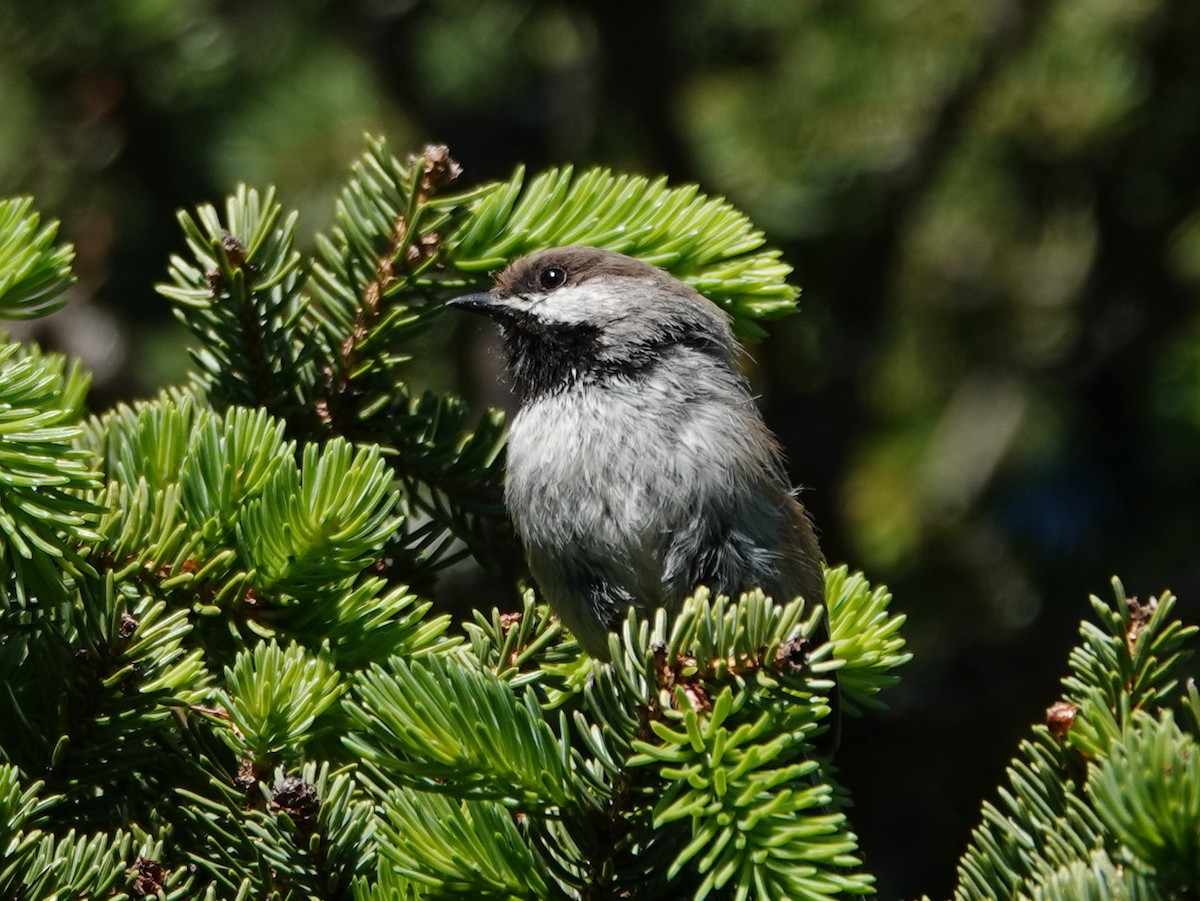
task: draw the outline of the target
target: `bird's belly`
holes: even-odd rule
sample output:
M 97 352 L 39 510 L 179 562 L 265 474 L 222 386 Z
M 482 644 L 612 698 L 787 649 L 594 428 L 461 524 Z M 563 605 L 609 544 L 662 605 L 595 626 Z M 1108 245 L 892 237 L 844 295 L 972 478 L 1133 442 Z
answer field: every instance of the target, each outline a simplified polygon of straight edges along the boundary
M 671 446 L 660 440 L 650 441 L 644 431 L 660 426 L 612 407 L 548 399 L 519 412 L 511 431 L 506 497 L 515 523 L 532 556 L 558 558 L 566 565 L 603 566 L 633 589 L 658 591 L 661 580 L 661 547 L 680 516 L 680 491 L 667 460 L 647 466 L 644 448 Z

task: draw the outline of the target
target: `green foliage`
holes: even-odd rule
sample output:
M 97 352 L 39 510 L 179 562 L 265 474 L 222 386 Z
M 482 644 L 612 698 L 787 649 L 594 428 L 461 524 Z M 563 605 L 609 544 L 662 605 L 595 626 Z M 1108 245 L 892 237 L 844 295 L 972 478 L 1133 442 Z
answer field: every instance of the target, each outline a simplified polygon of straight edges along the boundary
M 824 696 L 832 687 L 820 661 L 829 646 L 797 658 L 818 625 L 801 604 L 777 605 L 757 592 L 735 604 L 702 593 L 686 605 L 674 625 L 665 654 L 657 664 L 671 674 L 673 684 L 659 687 L 661 720 L 649 720 L 651 734 L 634 740 L 630 767 L 651 767 L 666 784 L 652 811 L 655 828 L 686 822 L 688 841 L 671 863 L 672 876 L 691 866 L 702 878 L 694 894 L 704 898 L 714 891 L 731 890 L 736 897 L 828 897 L 870 893 L 871 878 L 853 871 L 858 865 L 855 836 L 847 832 L 845 815 L 833 808 L 833 790 L 812 754 L 819 721 L 830 713 Z
M 1108 755 L 1090 766 L 1088 789 L 1100 819 L 1119 845 L 1128 848 L 1142 873 L 1155 875 L 1163 886 L 1195 886 L 1200 878 L 1200 749 L 1193 734 L 1179 729 L 1169 709 L 1156 719 L 1138 710 L 1128 732 L 1110 747 Z
M 842 897 L 874 892 L 846 814 L 847 798 L 821 748 L 836 683 L 846 715 L 872 710 L 909 657 L 889 592 L 843 566 L 826 572 L 827 612 L 749 592 L 735 600 L 699 590 L 675 617 L 631 615 L 610 641 L 612 663 L 592 662 L 528 591 L 516 612 L 478 611 L 460 630 L 427 599 L 431 577 L 467 554 L 494 566 L 508 553 L 499 498 L 504 423 L 496 413 L 473 425 L 461 401 L 431 393 L 414 398 L 400 382 L 412 339 L 440 313 L 445 295 L 479 283 L 481 270 L 540 245 L 582 240 L 619 248 L 667 266 L 724 304 L 745 330 L 793 305 L 785 270 L 740 213 L 695 191 L 594 170 L 576 178 L 568 169 L 450 194 L 458 167 L 439 147 L 401 163 L 377 140 L 354 169 L 333 229 L 309 264 L 293 248 L 294 219 L 268 194 L 239 188 L 221 220 L 210 206 L 180 218 L 194 261 L 173 258 L 167 295 L 199 341 L 193 385 L 80 423 L 84 378 L 61 359 L 11 344 L 0 350 L 0 715 L 14 727 L 0 731 L 0 893 L 45 896 L 256 898 L 587 897 Z M 1117 586 L 1115 605 L 1092 601 L 1097 623 L 1084 623 L 1055 720 L 1021 745 L 998 803 L 989 803 L 960 869 L 957 898 L 1173 897 L 1200 879 L 1199 692 L 1180 693 L 1193 629 L 1172 618 L 1172 595 L 1139 605 Z M 24 207 L 17 258 L 42 273 L 16 297 L 48 297 L 54 254 Z M 832 640 L 813 644 L 826 614 Z
M 82 492 L 98 483 L 91 455 L 72 448 L 89 379 L 76 363 L 14 343 L 0 344 L 0 601 L 24 603 L 30 594 L 62 594 L 62 572 L 77 573 L 82 562 L 76 546 L 94 537 L 90 524 L 99 510 L 81 497 Z M 75 252 L 70 245 L 54 243 L 59 223 L 41 224 L 30 198 L 0 201 L 0 317 L 33 318 L 63 305 L 62 293 L 75 281 L 69 266 Z
M 377 555 L 383 541 L 396 525 L 389 512 L 396 502 L 391 486 L 391 474 L 376 448 L 355 449 L 343 439 L 335 439 L 319 450 L 315 444 L 306 445 L 300 469 L 290 463 L 278 466 L 264 482 L 261 493 L 247 503 L 238 522 L 236 545 L 249 566 L 253 567 L 259 587 L 296 594 L 319 589 L 361 572 Z
M 257 191 L 241 186 L 227 201 L 224 221 L 212 205 L 200 205 L 195 218 L 182 210 L 178 216 L 193 260 L 173 255 L 169 270 L 174 284 L 160 286 L 160 291 L 176 303 L 176 315 L 201 343 L 191 351 L 198 368 L 194 379 L 221 405 L 261 406 L 281 416 L 295 412 L 300 386 L 307 376 L 296 327 L 306 305 L 299 291 L 302 280 L 300 253 L 293 248 L 296 213 L 292 213 L 279 223 L 283 211 L 270 189 L 261 199 Z
M 1063 684 L 1068 698 L 1080 708 L 1079 722 L 1071 729 L 1071 744 L 1089 758 L 1101 758 L 1130 726 L 1129 719 L 1137 709 L 1153 710 L 1166 704 L 1178 692 L 1183 664 L 1192 653 L 1183 649 L 1186 642 L 1195 635 L 1197 629 L 1170 618 L 1177 600 L 1169 592 L 1142 605 L 1126 597 L 1121 584 L 1114 580 L 1115 605 L 1106 605 L 1094 597 L 1090 600 L 1098 623 L 1085 623 L 1080 627 L 1084 641 L 1070 653 L 1070 672 Z
M 360 355 L 386 367 L 405 361 L 393 351 L 398 339 L 411 335 L 439 310 L 430 295 L 427 275 L 438 261 L 436 239 L 456 201 L 435 200 L 434 191 L 458 177 L 457 165 L 445 154 L 431 154 L 403 163 L 392 154 L 385 140 L 369 139 L 369 152 L 353 166 L 350 181 L 337 202 L 334 228 L 329 236 L 320 236 L 310 286 L 318 303 L 317 322 L 333 347 L 350 338 L 351 345 L 339 349 L 351 370 L 343 375 L 354 377 L 353 367 Z M 426 289 L 406 297 L 401 294 L 415 281 Z
M 369 765 L 370 779 L 385 796 L 390 844 L 380 849 L 381 859 L 417 896 L 478 892 L 530 897 L 635 891 L 706 897 L 714 892 L 779 897 L 826 897 L 870 891 L 870 877 L 857 872 L 856 846 L 825 770 L 811 755 L 831 684 L 819 669 L 831 647 L 815 648 L 811 662 L 799 651 L 818 626 L 801 601 L 779 606 L 756 592 L 735 602 L 701 593 L 687 603 L 675 623 L 629 619 L 622 637 L 614 637 L 615 663 L 587 665 L 580 679 L 560 654 L 562 635 L 542 610 L 527 603 L 519 617 L 475 621 L 471 630 L 473 655 L 390 661 L 362 674 L 351 687 L 349 748 Z M 493 674 L 492 660 L 509 662 Z
M 696 185 L 669 188 L 665 177 L 653 180 L 638 176 L 618 175 L 598 167 L 576 175 L 571 167 L 542 172 L 526 185 L 523 167 L 508 181 L 484 188 L 474 202 L 469 224 L 448 238 L 450 260 L 465 272 L 488 271 L 539 248 L 577 244 L 601 247 L 628 254 L 664 268 L 723 306 L 730 314 L 738 331 L 753 338 L 766 335 L 754 320 L 784 316 L 794 310 L 798 292 L 786 282 L 792 268 L 780 260 L 778 251 L 762 251 L 765 235 L 753 228 L 746 217 L 721 199 L 703 196 Z
M 539 898 L 550 896 L 546 876 L 522 835 L 510 811 L 500 804 L 483 801 L 461 801 L 439 795 L 395 790 L 384 799 L 385 824 L 382 828 L 385 840 L 380 849 L 382 868 L 407 882 L 413 897 L 461 897 L 477 893 L 484 897 Z
M 1035 726 L 1033 737 L 1022 742 L 998 801 L 984 803 L 983 820 L 960 864 L 956 900 L 997 898 L 1151 898 L 1184 896 L 1197 881 L 1200 782 L 1195 731 L 1200 723 L 1200 699 L 1191 683 L 1184 698 L 1179 690 L 1190 651 L 1184 648 L 1198 630 L 1172 618 L 1176 599 L 1168 592 L 1143 604 L 1127 597 L 1116 579 L 1112 605 L 1091 598 L 1096 621 L 1081 624 L 1081 644 L 1070 653 L 1070 674 L 1063 679 L 1064 700 L 1050 709 L 1047 726 Z M 1177 712 L 1188 714 L 1188 729 L 1176 723 Z
M 568 801 L 568 766 L 564 749 L 542 716 L 533 693 L 519 700 L 511 688 L 488 671 L 465 668 L 456 661 L 433 657 L 421 660 L 393 659 L 386 670 L 375 668 L 361 675 L 355 686 L 355 701 L 348 707 L 354 730 L 346 739 L 347 746 L 393 779 L 402 779 L 425 791 L 451 791 L 458 797 L 502 800 L 521 808 L 563 805 Z
M 69 831 L 58 841 L 48 836 L 40 842 L 30 861 L 35 877 L 25 879 L 16 885 L 21 891 L 31 893 L 34 897 L 47 896 L 85 897 L 92 894 L 105 895 L 112 891 L 126 868 L 124 861 L 133 859 L 130 835 L 118 829 L 112 837 L 102 834 L 90 836 L 76 834 L 74 830 Z
M 699 590 L 675 617 L 631 615 L 610 642 L 613 663 L 591 662 L 529 592 L 516 612 L 478 611 L 459 633 L 425 596 L 432 575 L 469 554 L 492 566 L 507 552 L 499 496 L 504 424 L 496 413 L 473 425 L 461 401 L 429 393 L 414 398 L 401 382 L 411 340 L 440 313 L 445 295 L 479 283 L 480 271 L 541 245 L 580 240 L 615 247 L 667 266 L 727 306 L 744 331 L 793 305 L 783 268 L 744 218 L 721 201 L 645 179 L 561 170 L 449 195 L 458 168 L 441 148 L 401 163 L 377 140 L 354 169 L 333 229 L 309 266 L 294 248 L 294 222 L 272 195 L 239 188 L 221 220 L 210 206 L 180 218 L 194 261 L 173 258 L 167 295 L 199 341 L 193 386 L 80 422 L 86 379 L 63 359 L 9 343 L 0 352 L 0 715 L 14 727 L 0 732 L 0 892 L 28 897 L 339 898 L 672 896 L 829 898 L 873 893 L 831 764 L 819 752 L 836 682 L 845 714 L 872 710 L 909 656 L 888 592 L 843 566 L 826 572 L 827 612 L 750 593 L 734 600 Z M 1021 745 L 998 803 L 989 803 L 960 868 L 956 898 L 1151 898 L 1176 896 L 1200 879 L 1199 692 L 1180 693 L 1193 629 L 1173 619 L 1171 594 L 1140 605 L 1117 587 L 1113 606 L 1095 600 L 1053 720 Z M 68 281 L 65 252 L 20 204 L 6 208 L 12 309 L 35 310 Z M 831 641 L 812 644 L 827 614 Z
M 1167 897 L 1155 886 L 1154 882 L 1127 870 L 1115 863 L 1104 853 L 1098 852 L 1083 860 L 1077 861 L 1062 869 L 1056 871 L 1043 883 L 1034 888 L 1027 897 L 1032 901 L 1153 901 Z
M 363 665 L 405 648 L 413 652 L 440 644 L 447 618 L 423 618 L 430 606 L 403 589 L 362 573 L 380 559 L 385 539 L 395 529 L 393 474 L 375 447 L 354 448 L 343 439 L 305 446 L 298 464 L 295 441 L 284 440 L 285 424 L 260 410 L 232 407 L 221 416 L 200 406 L 192 396 L 181 394 L 130 407 L 122 406 L 88 425 L 84 442 L 99 454 L 109 483 L 97 497 L 109 508 L 96 525 L 99 539 L 90 549 L 92 564 L 107 566 L 120 578 L 135 579 L 200 614 L 206 631 L 220 623 L 243 634 L 272 635 L 281 631 L 314 651 L 325 645 L 347 665 Z M 231 657 L 237 648 L 225 639 L 220 644 Z
M 299 752 L 309 738 L 315 722 L 338 698 L 344 689 L 337 671 L 331 662 L 312 655 L 296 644 L 283 649 L 275 641 L 267 641 L 239 653 L 232 667 L 225 668 L 225 687 L 217 692 L 217 699 L 228 715 L 231 728 L 220 733 L 220 737 L 242 758 L 250 761 L 256 771 L 265 771 L 272 767 L 284 751 Z
M 20 770 L 9 764 L 2 764 L 0 768 L 0 825 L 0 847 L 4 847 L 3 869 L 0 873 L 0 886 L 14 886 L 18 872 L 22 873 L 29 864 L 29 858 L 42 836 L 41 830 L 37 828 L 38 819 L 45 810 L 54 806 L 56 798 L 47 799 L 40 797 L 44 784 L 37 781 L 27 787 L 23 787 Z
M 99 483 L 92 455 L 70 444 L 80 433 L 78 422 L 87 380 L 77 364 L 69 364 L 59 355 L 46 355 L 11 342 L 0 347 L 0 596 L 23 603 L 30 592 L 48 595 L 61 591 L 63 573 L 78 572 L 83 563 L 77 546 L 95 537 L 91 527 L 100 509 L 82 497 L 83 492 Z
M 0 317 L 17 319 L 38 317 L 61 307 L 65 300 L 61 295 L 75 281 L 70 267 L 75 250 L 68 244 L 54 244 L 59 224 L 52 221 L 41 227 L 39 214 L 34 211 L 32 197 L 0 200 Z
M 829 572 L 826 578 L 826 596 L 831 636 L 836 654 L 846 662 L 837 671 L 840 699 L 847 711 L 857 713 L 865 709 L 877 709 L 882 705 L 873 695 L 899 680 L 891 671 L 911 660 L 911 654 L 904 652 L 905 643 L 899 632 L 906 619 L 904 615 L 889 615 L 891 596 L 884 585 L 872 588 L 861 573 L 851 574 L 843 564 Z
M 285 421 L 270 418 L 263 409 L 235 408 L 228 409 L 223 417 L 203 417 L 191 427 L 188 442 L 196 451 L 176 461 L 176 468 L 169 471 L 179 473 L 181 498 L 189 521 L 199 524 L 208 541 L 216 544 L 234 534 L 241 506 L 261 493 L 269 476 L 280 468 L 280 460 L 294 456 L 296 444 L 284 441 Z

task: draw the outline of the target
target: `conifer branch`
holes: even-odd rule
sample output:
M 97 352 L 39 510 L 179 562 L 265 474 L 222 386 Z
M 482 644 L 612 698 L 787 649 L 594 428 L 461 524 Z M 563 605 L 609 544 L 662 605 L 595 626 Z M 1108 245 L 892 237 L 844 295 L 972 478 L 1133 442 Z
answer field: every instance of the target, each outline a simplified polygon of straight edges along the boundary
M 261 406 L 273 414 L 291 418 L 301 413 L 304 387 L 311 379 L 310 348 L 301 341 L 297 329 L 306 307 L 301 256 L 293 247 L 297 213 L 285 216 L 272 188 L 264 196 L 242 184 L 227 200 L 224 220 L 211 205 L 198 206 L 195 217 L 183 210 L 177 215 L 193 260 L 172 256 L 169 269 L 173 284 L 158 285 L 159 292 L 174 302 L 176 316 L 201 342 L 191 353 L 198 367 L 197 382 L 219 405 Z
M 1168 704 L 1177 704 L 1187 644 L 1199 630 L 1171 618 L 1176 599 L 1168 592 L 1142 603 L 1127 597 L 1118 579 L 1113 580 L 1114 602 L 1091 599 L 1096 621 L 1081 624 L 1081 643 L 1069 654 L 1070 673 L 1062 680 L 1063 698 L 1048 710 L 1046 725 L 1035 726 L 1032 737 L 1021 743 L 998 802 L 984 803 L 983 819 L 960 863 L 955 901 L 996 898 L 1139 897 L 1152 884 L 1154 896 L 1172 897 L 1179 888 L 1195 885 L 1195 822 L 1191 798 L 1200 797 L 1200 770 L 1195 768 L 1197 718 L 1183 731 Z M 1196 707 L 1193 691 L 1184 710 Z
M 907 658 L 886 595 L 844 574 L 835 612 L 854 627 L 820 648 L 810 644 L 818 622 L 801 604 L 774 604 L 757 592 L 735 602 L 698 595 L 670 629 L 665 616 L 627 621 L 610 664 L 595 664 L 528 593 L 519 613 L 482 613 L 460 633 L 420 595 L 435 571 L 466 555 L 509 557 L 500 492 L 505 433 L 499 413 L 477 421 L 460 401 L 405 386 L 402 367 L 449 292 L 484 286 L 486 267 L 543 244 L 585 242 L 620 247 L 668 267 L 725 305 L 743 330 L 795 307 L 786 269 L 740 213 L 694 189 L 594 170 L 576 178 L 568 169 L 449 194 L 457 167 L 442 148 L 401 163 L 377 140 L 354 169 L 333 228 L 310 265 L 295 251 L 294 220 L 269 192 L 240 188 L 224 207 L 179 214 L 191 258 L 173 257 L 165 293 L 196 339 L 194 385 L 78 422 L 85 381 L 59 360 L 19 350 L 0 351 L 0 398 L 25 398 L 0 425 L 0 489 L 11 486 L 31 520 L 0 520 L 0 560 L 23 541 L 35 555 L 0 574 L 0 586 L 19 601 L 0 606 L 0 716 L 17 726 L 0 734 L 0 838 L 12 852 L 0 866 L 0 886 L 110 897 L 206 898 L 321 897 L 378 901 L 461 892 L 598 898 L 648 889 L 685 896 L 751 891 L 816 896 L 866 890 L 870 878 L 855 872 L 855 845 L 826 768 L 810 758 L 836 668 L 851 672 L 863 707 Z M 7 295 L 15 310 L 40 310 L 70 279 L 67 259 L 24 208 L 15 208 L 22 276 Z
M 367 153 L 353 168 L 351 182 L 338 201 L 336 223 L 329 237 L 321 236 L 309 286 L 315 301 L 306 326 L 320 349 L 319 380 L 310 403 L 324 433 L 382 445 L 401 483 L 404 530 L 391 545 L 389 571 L 394 579 L 428 586 L 435 572 L 471 553 L 483 560 L 512 553 L 511 540 L 505 548 L 503 511 L 498 502 L 503 441 L 502 418 L 492 413 L 474 425 L 460 401 L 428 391 L 414 397 L 402 380 L 401 369 L 409 358 L 406 345 L 440 313 L 447 275 L 442 251 L 443 231 L 454 217 L 464 215 L 462 196 L 443 196 L 441 192 L 459 176 L 460 168 L 444 147 L 432 146 L 402 163 L 382 140 L 372 139 Z
M 483 273 L 539 248 L 575 244 L 600 247 L 628 254 L 664 268 L 722 306 L 731 315 L 736 331 L 749 338 L 762 338 L 765 333 L 755 320 L 777 318 L 795 311 L 799 291 L 786 282 L 791 270 L 776 251 L 760 250 L 766 237 L 722 199 L 703 195 L 695 184 L 669 188 L 665 177 L 654 180 L 593 168 L 577 175 L 570 166 L 541 173 L 526 184 L 525 170 L 519 167 L 509 181 L 488 186 L 472 203 L 470 220 L 445 240 L 447 260 L 464 273 Z
M 330 431 L 358 440 L 364 432 L 363 416 L 373 405 L 381 376 L 396 386 L 395 366 L 406 359 L 396 354 L 397 344 L 414 336 L 438 310 L 417 292 L 400 295 L 414 277 L 438 262 L 441 238 L 436 226 L 444 219 L 431 203 L 435 194 L 458 178 L 461 169 L 444 146 L 427 146 L 422 154 L 401 163 L 381 139 L 371 139 L 368 153 L 354 166 L 350 183 L 338 201 L 335 227 L 330 236 L 318 238 L 318 260 L 314 263 L 310 288 L 318 302 L 313 322 L 329 348 L 321 365 L 323 384 L 315 405 L 320 419 Z
M 846 565 L 825 571 L 825 594 L 834 654 L 846 662 L 836 671 L 842 709 L 853 715 L 882 706 L 874 695 L 899 681 L 893 670 L 911 661 L 912 655 L 904 651 L 905 643 L 900 631 L 906 620 L 906 616 L 889 614 L 891 596 L 884 586 L 873 588 L 861 573 L 851 574 Z
M 90 571 L 79 549 L 97 537 L 92 526 L 102 509 L 87 499 L 86 494 L 100 484 L 92 454 L 71 444 L 82 433 L 79 424 L 80 408 L 88 381 L 77 364 L 68 365 L 63 358 L 11 343 L 0 345 L 0 603 L 27 604 L 39 595 L 45 603 L 61 599 L 66 588 L 63 577 Z
M 53 220 L 42 226 L 39 214 L 32 210 L 33 198 L 0 199 L 0 317 L 16 319 L 36 318 L 61 307 L 65 301 L 63 294 L 75 281 L 70 265 L 74 257 L 74 248 L 68 244 L 54 244 L 59 224 Z

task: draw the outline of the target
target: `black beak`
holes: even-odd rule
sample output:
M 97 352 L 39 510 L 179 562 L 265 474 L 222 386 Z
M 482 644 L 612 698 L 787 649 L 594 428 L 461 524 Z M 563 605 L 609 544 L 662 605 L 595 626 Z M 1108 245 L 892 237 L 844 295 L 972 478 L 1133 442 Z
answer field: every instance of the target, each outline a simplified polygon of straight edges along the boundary
M 481 313 L 487 315 L 493 315 L 502 305 L 500 301 L 489 292 L 480 292 L 457 297 L 446 301 L 446 305 L 467 311 Z

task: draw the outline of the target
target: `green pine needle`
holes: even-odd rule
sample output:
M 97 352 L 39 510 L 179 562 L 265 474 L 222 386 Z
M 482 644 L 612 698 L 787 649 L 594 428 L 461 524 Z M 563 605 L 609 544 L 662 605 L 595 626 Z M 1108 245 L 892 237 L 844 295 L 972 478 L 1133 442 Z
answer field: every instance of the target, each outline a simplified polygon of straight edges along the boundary
M 487 671 L 478 670 L 450 658 L 426 656 L 409 660 L 394 658 L 385 667 L 375 666 L 358 677 L 348 709 L 355 728 L 345 741 L 349 748 L 389 774 L 425 791 L 448 791 L 460 797 L 498 800 L 527 809 L 540 810 L 572 801 L 572 789 L 560 743 L 543 718 L 531 694 L 520 700 L 511 687 Z
M 1041 883 L 1031 888 L 1029 892 L 1017 896 L 1016 901 L 1157 901 L 1166 897 L 1155 885 L 1153 881 L 1117 863 L 1104 851 L 1096 851 L 1089 856 L 1056 870 Z
M 664 268 L 722 306 L 730 314 L 739 333 L 754 339 L 766 335 L 756 321 L 777 318 L 795 311 L 798 290 L 787 283 L 791 270 L 776 251 L 762 250 L 766 237 L 724 199 L 702 194 L 696 185 L 669 187 L 666 178 L 652 179 L 595 168 L 576 175 L 571 166 L 547 171 L 526 182 L 525 168 L 518 168 L 510 180 L 481 188 L 471 200 L 469 220 L 446 240 L 447 259 L 465 274 L 492 271 L 536 249 L 575 244 L 594 246 L 621 252 Z
M 237 545 L 248 566 L 254 570 L 256 585 L 265 590 L 300 594 L 324 588 L 362 571 L 372 560 L 397 524 L 392 513 L 396 500 L 391 473 L 376 448 L 354 449 L 348 442 L 338 438 L 321 448 L 314 444 L 306 445 L 300 469 L 293 464 L 277 466 L 264 484 L 261 494 L 247 503 L 237 523 Z
M 206 540 L 216 547 L 231 536 L 243 506 L 262 492 L 269 478 L 279 467 L 293 463 L 296 443 L 284 440 L 286 422 L 268 416 L 265 410 L 232 407 L 221 418 L 211 415 L 204 416 L 192 427 L 188 442 L 188 454 L 177 472 L 188 520 L 205 533 Z
M 551 897 L 544 871 L 528 847 L 508 808 L 490 801 L 460 801 L 439 795 L 401 789 L 390 794 L 383 803 L 386 820 L 380 852 L 382 868 L 391 869 L 415 886 L 427 887 L 435 897 L 528 898 L 535 899 Z M 387 894 L 387 901 L 403 896 Z
M 614 641 L 614 663 L 591 662 L 528 592 L 520 613 L 481 615 L 460 634 L 421 597 L 436 573 L 469 556 L 497 565 L 518 552 L 503 512 L 504 417 L 404 384 L 403 368 L 449 291 L 484 284 L 487 270 L 540 247 L 576 243 L 612 248 L 662 266 L 724 306 L 743 335 L 796 308 L 789 269 L 742 214 L 694 186 L 569 167 L 450 193 L 458 168 L 439 147 L 402 161 L 373 139 L 338 201 L 334 226 L 308 261 L 295 249 L 295 218 L 268 192 L 241 187 L 224 204 L 178 215 L 188 252 L 172 258 L 163 292 L 196 339 L 193 385 L 78 423 L 87 381 L 56 358 L 0 348 L 0 561 L 0 589 L 28 603 L 0 608 L 0 714 L 20 726 L 0 735 L 0 810 L 7 822 L 0 888 L 119 899 L 155 891 L 170 901 L 281 897 L 610 896 L 650 887 L 688 897 L 825 897 L 870 891 L 832 774 L 812 754 L 837 669 L 864 708 L 908 658 L 886 594 L 842 570 L 830 575 L 833 641 L 813 648 L 820 613 L 755 592 L 734 601 L 699 593 L 676 620 L 631 617 Z M 53 234 L 21 203 L 0 208 L 0 316 L 45 310 L 69 280 L 69 248 L 53 248 Z
M 835 655 L 846 662 L 837 672 L 841 701 L 846 713 L 859 714 L 868 709 L 879 709 L 882 705 L 875 696 L 899 680 L 894 671 L 911 660 L 912 654 L 904 651 L 905 641 L 899 632 L 907 619 L 903 614 L 889 615 L 891 596 L 886 587 L 872 587 L 861 573 L 850 574 L 847 566 L 843 565 L 825 571 L 825 594 Z
M 821 781 L 810 749 L 819 721 L 830 712 L 819 693 L 829 691 L 829 683 L 812 673 L 776 663 L 779 647 L 815 630 L 815 620 L 802 621 L 803 600 L 779 608 L 756 591 L 735 604 L 701 594 L 686 603 L 659 665 L 673 670 L 669 690 L 660 694 L 661 719 L 649 721 L 651 736 L 634 740 L 630 767 L 651 768 L 666 784 L 653 809 L 656 829 L 684 820 L 690 827 L 690 839 L 676 857 L 667 875 L 673 879 L 690 867 L 701 878 L 695 898 L 731 888 L 739 897 L 756 885 L 765 896 L 818 898 L 870 893 L 871 877 L 852 872 L 860 863 L 844 814 L 832 811 L 833 790 Z
M 198 206 L 195 217 L 183 210 L 177 213 L 192 259 L 173 255 L 168 269 L 173 283 L 158 285 L 159 292 L 175 304 L 174 313 L 201 343 L 191 353 L 198 367 L 195 379 L 216 403 L 261 406 L 276 414 L 298 414 L 305 383 L 312 378 L 307 368 L 312 348 L 301 343 L 297 327 L 307 308 L 300 254 L 293 246 L 297 213 L 284 214 L 272 188 L 262 195 L 242 184 L 227 200 L 224 218 L 210 205 Z
M 46 594 L 45 602 L 62 593 L 64 576 L 88 570 L 79 548 L 98 537 L 93 526 L 102 509 L 87 498 L 100 483 L 93 454 L 72 444 L 83 433 L 79 424 L 79 404 L 87 383 L 76 365 L 68 366 L 62 357 L 13 344 L 0 345 L 0 587 L 8 573 L 18 576 L 17 600 L 28 601 L 30 595 Z
M 1198 630 L 1172 618 L 1175 600 L 1169 591 L 1141 603 L 1127 596 L 1119 580 L 1113 579 L 1114 601 L 1090 598 L 1096 621 L 1081 624 L 1081 642 L 1069 655 L 1070 674 L 1062 680 L 1063 697 L 1048 717 L 1048 724 L 1035 726 L 1032 738 L 1021 743 L 997 802 L 984 803 L 982 820 L 960 862 L 955 901 L 982 901 L 999 897 L 1044 898 L 1172 897 L 1200 878 L 1194 862 L 1199 859 L 1200 779 L 1195 732 L 1180 729 L 1168 704 L 1178 704 L 1189 642 Z
M 284 648 L 270 640 L 239 654 L 233 665 L 225 669 L 226 687 L 217 693 L 217 698 L 228 714 L 231 728 L 220 733 L 222 739 L 243 757 L 253 763 L 256 772 L 267 771 L 279 758 L 296 758 L 304 744 L 312 738 L 314 725 L 320 716 L 336 702 L 344 687 L 336 668 L 328 661 L 294 644 Z
M 1133 868 L 1147 876 L 1154 876 L 1160 885 L 1181 887 L 1200 885 L 1200 747 L 1193 736 L 1180 729 L 1169 709 L 1156 718 L 1141 711 L 1135 712 L 1131 727 L 1109 750 L 1108 756 L 1090 766 L 1087 787 L 1099 818 L 1118 842 L 1133 853 Z
M 0 317 L 19 319 L 36 318 L 61 307 L 66 302 L 63 293 L 76 281 L 70 267 L 74 257 L 74 248 L 69 244 L 54 244 L 59 224 L 53 220 L 42 226 L 39 214 L 32 210 L 32 197 L 0 200 Z

